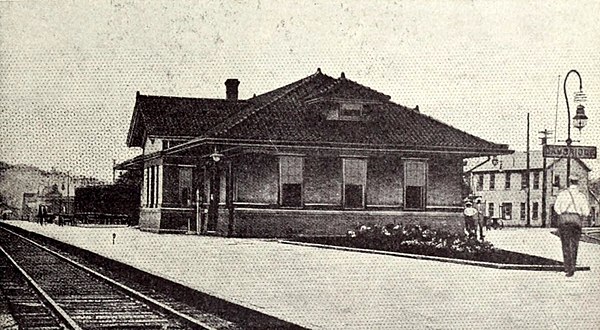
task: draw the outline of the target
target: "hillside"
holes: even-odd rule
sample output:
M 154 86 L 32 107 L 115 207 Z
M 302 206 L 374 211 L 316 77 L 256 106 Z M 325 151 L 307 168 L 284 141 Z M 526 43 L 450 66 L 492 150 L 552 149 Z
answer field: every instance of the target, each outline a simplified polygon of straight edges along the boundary
M 23 193 L 43 194 L 53 189 L 57 189 L 63 196 L 74 196 L 75 187 L 98 184 L 103 184 L 103 182 L 95 178 L 79 176 L 68 176 L 66 173 L 58 171 L 45 171 L 33 166 L 23 165 L 12 165 L 0 161 L 0 208 L 5 209 L 11 209 L 18 213 L 21 209 L 23 197 Z
M 590 185 L 590 190 L 598 197 L 600 197 L 600 178 L 595 178 L 597 179 L 591 180 Z

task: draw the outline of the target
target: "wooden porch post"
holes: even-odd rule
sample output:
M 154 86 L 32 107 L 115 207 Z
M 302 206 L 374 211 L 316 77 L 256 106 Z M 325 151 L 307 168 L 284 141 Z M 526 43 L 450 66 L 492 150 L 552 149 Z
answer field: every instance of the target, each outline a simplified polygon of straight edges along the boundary
M 226 179 L 226 205 L 228 209 L 228 236 L 233 236 L 234 232 L 234 215 L 233 192 L 233 162 L 231 159 L 228 164 Z

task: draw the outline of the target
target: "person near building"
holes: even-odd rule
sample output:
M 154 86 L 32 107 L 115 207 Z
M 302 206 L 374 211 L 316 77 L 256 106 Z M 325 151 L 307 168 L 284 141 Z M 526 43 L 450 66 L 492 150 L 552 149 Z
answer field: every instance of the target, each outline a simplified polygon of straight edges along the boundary
M 577 257 L 577 252 L 582 229 L 581 225 L 584 218 L 588 216 L 589 212 L 589 203 L 586 195 L 579 190 L 579 178 L 573 176 L 569 178 L 569 187 L 558 194 L 554 207 L 554 209 L 559 216 L 558 232 L 561 240 L 566 276 L 570 277 L 574 275 Z
M 464 214 L 465 220 L 465 228 L 468 234 L 469 238 L 473 238 L 476 237 L 476 218 L 478 214 L 478 210 L 473 207 L 473 203 L 471 201 L 467 201 L 465 204 Z
M 44 223 L 47 217 L 47 210 L 45 205 L 39 205 L 38 208 L 38 217 L 40 225 L 44 225 Z
M 482 198 L 478 197 L 475 202 L 476 203 L 477 215 L 477 226 L 479 230 L 479 238 L 482 242 L 483 241 L 485 237 L 483 231 L 485 226 L 487 229 L 487 218 L 485 215 L 485 203 L 482 202 Z

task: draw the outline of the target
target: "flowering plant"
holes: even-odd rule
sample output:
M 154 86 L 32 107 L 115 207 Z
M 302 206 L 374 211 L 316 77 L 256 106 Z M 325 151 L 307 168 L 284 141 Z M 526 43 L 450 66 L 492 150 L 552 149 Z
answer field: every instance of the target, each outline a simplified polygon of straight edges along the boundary
M 393 251 L 400 251 L 407 250 L 424 253 L 428 252 L 432 252 L 437 255 L 472 254 L 478 254 L 495 251 L 493 245 L 488 242 L 481 242 L 466 235 L 455 234 L 419 225 L 388 224 L 384 226 L 360 224 L 355 230 L 351 230 L 347 232 L 347 237 L 354 246 L 368 248 L 383 249 Z

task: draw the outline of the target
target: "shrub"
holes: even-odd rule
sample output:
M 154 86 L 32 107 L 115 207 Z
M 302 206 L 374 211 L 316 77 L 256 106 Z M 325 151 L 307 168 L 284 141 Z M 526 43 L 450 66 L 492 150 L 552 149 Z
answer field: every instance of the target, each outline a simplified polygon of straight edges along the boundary
M 350 230 L 347 234 L 348 243 L 356 247 L 380 249 L 392 251 L 402 251 L 409 250 L 412 252 L 425 253 L 446 256 L 461 254 L 481 254 L 496 251 L 491 243 L 487 242 L 482 242 L 464 235 L 455 234 L 419 225 L 388 224 L 384 226 L 372 225 L 359 225 L 356 230 Z

